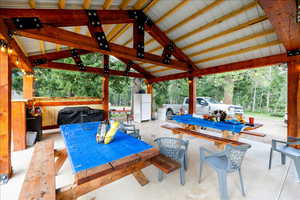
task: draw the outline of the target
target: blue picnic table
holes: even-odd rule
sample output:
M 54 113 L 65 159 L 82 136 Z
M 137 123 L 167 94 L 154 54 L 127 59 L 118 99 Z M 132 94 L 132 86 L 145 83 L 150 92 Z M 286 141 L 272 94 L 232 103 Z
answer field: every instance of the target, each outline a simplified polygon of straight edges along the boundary
M 186 115 L 181 115 L 173 116 L 173 118 L 172 119 L 180 123 L 186 124 L 189 125 L 194 125 L 202 127 L 217 129 L 223 131 L 230 131 L 234 133 L 239 133 L 247 126 L 238 122 L 233 121 L 221 122 L 216 122 L 208 120 L 195 117 L 193 117 L 193 115 L 188 114 Z
M 86 170 L 109 163 L 123 158 L 135 154 L 140 153 L 153 148 L 154 147 L 144 142 L 126 134 L 122 131 L 118 130 L 112 142 L 108 144 L 98 144 L 96 141 L 96 137 L 97 129 L 100 123 L 101 122 L 87 122 L 85 123 L 69 124 L 60 126 L 61 133 L 64 141 L 69 159 L 72 167 L 73 173 L 77 173 L 83 170 Z

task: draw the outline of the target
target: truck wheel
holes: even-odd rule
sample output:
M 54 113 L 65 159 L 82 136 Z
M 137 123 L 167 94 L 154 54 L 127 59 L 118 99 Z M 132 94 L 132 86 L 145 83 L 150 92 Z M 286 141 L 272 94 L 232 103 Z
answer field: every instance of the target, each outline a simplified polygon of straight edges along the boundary
M 166 113 L 166 116 L 168 120 L 171 120 L 173 115 L 173 111 L 172 110 L 168 110 Z

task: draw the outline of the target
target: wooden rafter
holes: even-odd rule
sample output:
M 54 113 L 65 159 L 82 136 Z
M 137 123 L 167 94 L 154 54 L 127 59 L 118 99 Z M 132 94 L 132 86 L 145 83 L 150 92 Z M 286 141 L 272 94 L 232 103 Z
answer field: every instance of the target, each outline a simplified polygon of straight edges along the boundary
M 131 24 L 126 24 L 128 25 L 124 25 L 121 27 L 122 26 L 116 27 L 115 25 L 116 29 L 114 30 L 115 29 L 111 30 L 117 33 L 116 34 L 111 36 L 111 39 L 109 36 L 108 40 L 112 42 L 114 41 L 118 38 L 132 26 Z M 144 0 L 141 0 L 137 1 L 135 5 L 134 4 L 133 8 L 138 10 L 143 8 L 142 7 L 146 4 L 144 3 L 148 2 Z M 152 3 L 148 4 L 143 10 L 146 12 L 145 10 L 147 10 L 151 7 L 155 5 L 155 4 L 158 1 L 155 1 L 155 3 Z
M 195 61 L 197 64 L 206 62 L 214 60 L 221 59 L 227 57 L 236 55 L 252 51 L 268 47 L 280 44 L 282 43 L 278 40 L 274 40 L 274 41 L 267 42 L 257 45 L 256 45 L 241 49 L 229 52 L 228 52 L 214 56 L 202 59 Z
M 58 8 L 60 9 L 64 9 L 65 7 L 65 0 L 58 0 Z
M 155 21 L 153 22 L 157 24 L 158 24 L 164 20 L 168 17 L 176 12 L 185 5 L 190 2 L 190 0 L 187 0 L 180 2 L 168 11 L 158 19 Z M 125 46 L 134 40 L 132 38 L 130 39 L 124 43 Z
M 256 24 L 261 22 L 267 20 L 267 17 L 265 16 L 260 16 L 244 23 L 240 24 L 239 25 L 228 29 L 213 35 L 208 37 L 194 42 L 185 46 L 181 47 L 182 50 L 184 50 L 198 46 L 203 44 L 209 41 L 211 41 L 229 34 L 240 30 Z
M 190 16 L 184 19 L 175 25 L 164 31 L 167 34 L 173 31 L 194 19 L 202 15 L 212 9 L 221 4 L 225 0 L 216 0 L 214 2 L 199 10 Z M 153 39 L 150 39 L 144 44 L 148 45 L 156 40 Z
M 193 57 L 201 55 L 209 52 L 214 51 L 228 47 L 234 45 L 238 44 L 261 37 L 274 33 L 274 30 L 272 29 L 266 29 L 268 30 L 260 31 L 261 32 L 251 34 L 244 37 L 238 38 L 240 39 L 235 39 L 229 42 L 226 42 L 226 43 L 214 46 L 213 47 L 202 50 L 189 54 L 189 57 Z
M 78 66 L 74 65 L 75 64 L 70 64 L 54 62 L 47 62 L 49 63 L 42 64 L 37 67 L 42 68 L 48 68 L 53 69 L 66 70 L 83 72 L 94 73 L 102 75 L 105 75 L 104 72 L 103 68 L 89 67 L 85 67 L 86 69 L 85 71 L 81 71 Z M 143 74 L 132 72 L 128 72 L 128 74 L 127 74 L 123 71 L 113 70 L 109 70 L 109 74 L 113 76 L 127 76 L 139 78 L 145 78 Z
M 88 19 L 85 10 L 57 9 L 16 9 L 0 8 L 0 18 L 5 19 L 10 19 L 16 17 L 38 17 L 42 23 L 58 27 L 77 26 L 84 26 L 88 24 Z M 101 24 L 111 24 L 128 23 L 132 23 L 136 20 L 129 18 L 127 11 L 123 10 L 97 10 L 97 14 L 101 20 Z
M 198 77 L 211 74 L 222 73 L 240 70 L 244 70 L 249 69 L 261 67 L 283 63 L 286 63 L 292 57 L 289 57 L 285 54 L 276 54 L 278 55 L 274 55 L 260 58 L 251 59 L 249 60 L 232 63 L 201 69 L 199 71 L 190 73 L 186 72 L 169 75 L 163 76 L 148 80 L 149 83 L 153 83 L 158 82 L 172 80 L 184 78 L 191 77 L 195 76 Z M 300 68 L 299 67 L 298 72 L 300 72 Z
M 137 64 L 136 63 L 132 63 L 131 67 L 140 73 L 144 75 L 146 79 L 154 78 L 154 76 L 143 68 Z M 122 58 L 117 58 L 121 61 L 127 65 L 131 62 L 130 60 Z
M 107 37 L 109 41 L 111 41 L 111 37 L 112 39 L 114 35 L 116 35 L 119 30 L 124 26 L 126 25 L 123 24 L 117 24 L 117 26 L 116 24 L 108 34 Z M 132 0 L 123 0 L 119 7 L 120 10 L 125 10 L 130 2 Z
M 109 8 L 112 4 L 113 0 L 105 0 L 105 1 L 102 7 L 104 10 L 109 9 Z
M 18 44 L 15 40 L 14 37 L 10 37 L 8 34 L 9 32 L 7 27 L 3 20 L 0 19 L 0 39 L 6 40 L 9 44 L 9 45 L 13 50 L 12 54 L 9 56 L 9 60 L 11 63 L 15 63 L 18 59 L 21 63 L 16 67 L 23 68 L 25 71 L 32 72 L 31 64 Z
M 239 15 L 244 12 L 257 6 L 257 4 L 254 0 L 254 2 L 252 2 L 243 7 L 233 11 L 212 21 L 204 25 L 199 27 L 194 30 L 187 33 L 174 39 L 174 42 L 179 42 L 187 38 L 204 31 L 211 27 L 212 27 L 234 17 Z M 150 52 L 154 52 L 162 48 L 155 48 L 148 51 Z
M 280 39 L 287 50 L 292 50 L 300 48 L 300 39 L 299 35 L 300 31 L 300 26 L 296 21 L 296 16 L 297 10 L 296 5 L 296 1 L 292 0 L 281 1 L 279 0 L 258 0 L 259 4 L 261 5 L 264 10 L 265 13 L 272 24 L 279 38 Z
M 31 8 L 36 8 L 36 4 L 35 0 L 28 0 L 28 3 Z

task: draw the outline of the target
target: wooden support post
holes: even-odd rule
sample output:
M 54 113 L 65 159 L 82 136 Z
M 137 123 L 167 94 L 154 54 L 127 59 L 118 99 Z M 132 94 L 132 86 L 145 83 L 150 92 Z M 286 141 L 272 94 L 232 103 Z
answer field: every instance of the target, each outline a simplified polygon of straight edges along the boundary
M 104 116 L 104 120 L 108 120 L 109 118 L 109 72 L 106 71 L 105 68 L 107 69 L 109 65 L 109 56 L 107 55 L 103 55 L 103 66 L 105 74 L 104 75 L 102 83 L 102 87 L 103 103 Z
M 133 172 L 133 175 L 137 181 L 138 181 L 141 186 L 143 186 L 149 183 L 149 181 L 146 176 L 145 176 L 141 170 L 137 170 L 139 171 Z
M 31 99 L 33 96 L 34 91 L 33 87 L 34 77 L 32 74 L 27 74 L 23 75 L 23 98 L 26 99 Z
M 296 69 L 300 67 L 300 60 L 297 59 L 292 61 L 288 62 L 288 136 L 300 137 L 300 102 L 298 102 L 300 99 L 299 75 L 296 70 Z
M 1 96 L 0 101 L 0 183 L 6 183 L 8 179 L 12 174 L 11 161 L 11 69 L 8 64 L 8 57 L 7 52 L 0 51 L 0 92 Z
M 188 79 L 189 89 L 189 107 L 188 112 L 189 114 L 193 114 L 196 113 L 196 80 L 198 80 L 194 77 L 192 77 Z

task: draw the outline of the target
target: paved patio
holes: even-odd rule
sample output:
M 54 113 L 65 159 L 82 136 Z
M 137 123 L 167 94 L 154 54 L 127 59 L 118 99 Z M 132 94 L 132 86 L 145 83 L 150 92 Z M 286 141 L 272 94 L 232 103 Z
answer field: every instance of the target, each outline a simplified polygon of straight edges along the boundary
M 212 150 L 216 150 L 213 143 L 193 137 L 183 137 L 190 140 L 189 153 L 189 167 L 186 176 L 186 184 L 182 187 L 179 182 L 179 172 L 177 171 L 170 174 L 160 183 L 157 179 L 157 168 L 151 166 L 143 170 L 143 171 L 150 181 L 148 185 L 141 187 L 136 181 L 133 176 L 128 176 L 122 179 L 81 197 L 80 199 L 88 200 L 93 199 L 125 199 L 136 200 L 140 199 L 147 200 L 153 199 L 174 200 L 178 199 L 195 200 L 219 199 L 217 176 L 213 170 L 205 166 L 202 183 L 198 185 L 199 157 L 199 147 L 202 146 Z M 265 143 L 255 141 L 248 138 L 242 138 L 241 140 L 252 145 L 251 149 L 247 153 L 243 165 L 243 173 L 247 195 L 244 199 L 240 191 L 239 180 L 237 174 L 229 174 L 228 180 L 230 199 L 234 200 L 247 199 L 294 200 L 299 197 L 300 184 L 296 177 L 296 172 L 293 163 L 288 158 L 286 166 L 280 165 L 280 155 L 275 152 L 272 171 L 267 169 L 268 164 L 270 145 Z M 1 186 L 1 199 L 13 200 L 18 199 L 18 195 L 20 191 L 26 170 L 29 164 L 33 148 L 26 149 L 28 150 L 13 153 L 12 162 L 14 170 L 14 177 L 10 179 L 9 184 Z M 154 121 L 142 123 L 137 125 L 141 128 L 142 139 L 149 143 L 153 144 L 153 139 L 162 136 L 170 136 L 174 137 L 169 131 L 159 127 L 164 122 Z M 68 160 L 62 168 L 56 179 L 57 188 L 67 184 L 71 184 L 73 180 L 71 168 Z M 50 134 L 44 138 L 51 139 L 55 139 L 55 144 L 56 148 L 61 148 L 64 146 L 62 138 L 59 134 Z

